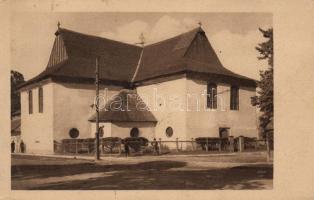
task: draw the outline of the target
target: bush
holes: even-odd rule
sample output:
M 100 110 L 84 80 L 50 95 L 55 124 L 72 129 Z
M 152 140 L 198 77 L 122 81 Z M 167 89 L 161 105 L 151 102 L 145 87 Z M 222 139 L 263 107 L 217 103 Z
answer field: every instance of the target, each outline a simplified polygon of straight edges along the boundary
M 108 149 L 110 149 L 108 150 L 112 153 L 114 148 L 117 147 L 121 144 L 122 140 L 121 138 L 117 137 L 105 137 L 107 138 L 102 138 L 102 142 L 101 140 L 103 146 Z
M 136 152 L 140 151 L 142 147 L 148 146 L 149 141 L 147 141 L 149 140 L 143 137 L 128 137 L 122 140 L 123 144 L 126 144 L 126 142 L 129 146 L 130 147 Z

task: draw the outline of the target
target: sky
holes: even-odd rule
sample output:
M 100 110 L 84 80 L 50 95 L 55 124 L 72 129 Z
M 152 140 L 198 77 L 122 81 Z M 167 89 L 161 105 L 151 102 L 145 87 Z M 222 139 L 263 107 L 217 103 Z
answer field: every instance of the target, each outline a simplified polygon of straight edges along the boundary
M 40 73 L 46 68 L 55 37 L 54 33 L 57 29 L 57 24 L 60 20 L 61 27 L 75 31 L 116 40 L 132 44 L 134 44 L 140 41 L 139 37 L 142 32 L 145 38 L 146 44 L 151 44 L 188 31 L 199 26 L 200 21 L 210 42 L 217 54 L 220 60 L 225 67 L 235 72 L 255 79 L 259 79 L 259 70 L 263 70 L 267 68 L 267 61 L 262 61 L 257 59 L 258 53 L 255 49 L 256 45 L 265 40 L 262 36 L 258 29 L 259 27 L 265 29 L 272 27 L 272 15 L 269 13 L 123 13 L 119 12 L 111 13 L 71 13 L 17 12 L 11 15 L 11 68 L 18 71 L 23 74 L 26 80 L 30 79 Z

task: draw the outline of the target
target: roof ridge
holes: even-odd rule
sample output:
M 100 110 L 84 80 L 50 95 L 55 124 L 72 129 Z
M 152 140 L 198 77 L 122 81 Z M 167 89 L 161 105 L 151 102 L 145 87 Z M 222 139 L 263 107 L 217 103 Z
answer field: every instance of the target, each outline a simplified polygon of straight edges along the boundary
M 201 27 L 196 27 L 198 28 L 195 28 L 186 32 L 176 35 L 170 38 L 166 39 L 150 44 L 143 47 L 138 46 L 133 44 L 128 43 L 116 40 L 103 37 L 89 34 L 79 32 L 64 28 L 58 28 L 57 32 L 55 33 L 60 33 L 60 30 L 63 31 L 71 32 L 72 33 L 81 35 L 93 38 L 96 38 L 104 40 L 108 40 L 114 42 L 116 42 L 122 44 L 131 46 L 136 47 L 143 49 L 143 48 L 155 45 L 158 45 L 160 43 L 166 42 L 168 41 L 184 35 L 186 35 L 193 32 L 197 32 L 196 33 L 201 31 L 205 32 L 204 31 Z
M 198 33 L 197 32 L 203 31 L 203 29 L 199 27 L 195 28 L 186 32 L 180 34 L 167 39 L 162 40 L 145 46 L 144 47 L 145 50 L 145 47 L 148 47 L 160 44 L 161 43 L 166 42 L 173 39 L 180 37 L 183 37 L 181 36 L 189 34 L 193 32 L 194 32 Z
M 58 32 L 59 30 L 64 31 L 70 32 L 76 34 L 77 34 L 88 37 L 100 39 L 114 42 L 119 43 L 125 45 L 127 45 L 140 48 L 142 49 L 142 47 L 132 44 L 120 41 L 107 38 L 99 36 L 83 33 L 67 29 L 63 28 L 60 28 L 56 31 Z
M 141 52 L 138 62 L 137 66 L 136 67 L 135 71 L 131 80 L 131 83 L 133 83 L 138 73 L 142 60 L 144 49 L 142 49 Z

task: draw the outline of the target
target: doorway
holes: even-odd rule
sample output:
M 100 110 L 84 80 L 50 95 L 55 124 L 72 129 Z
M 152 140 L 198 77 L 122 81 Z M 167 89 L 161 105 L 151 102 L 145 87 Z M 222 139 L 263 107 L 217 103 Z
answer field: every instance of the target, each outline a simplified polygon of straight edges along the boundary
M 222 138 L 228 138 L 230 135 L 230 128 L 226 127 L 220 127 L 219 130 L 219 137 Z

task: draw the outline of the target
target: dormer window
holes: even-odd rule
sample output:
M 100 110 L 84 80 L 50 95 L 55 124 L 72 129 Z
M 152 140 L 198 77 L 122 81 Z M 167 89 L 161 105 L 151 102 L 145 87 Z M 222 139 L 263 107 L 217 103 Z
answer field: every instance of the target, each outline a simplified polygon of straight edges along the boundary
M 209 83 L 207 86 L 207 108 L 216 109 L 217 109 L 217 85 L 213 83 Z

